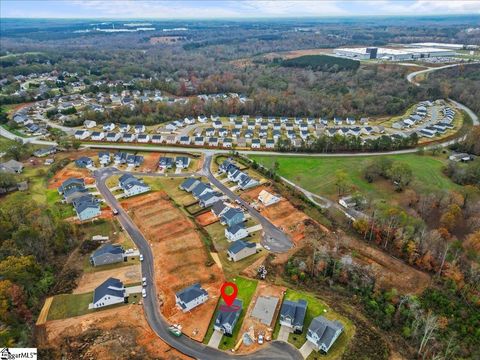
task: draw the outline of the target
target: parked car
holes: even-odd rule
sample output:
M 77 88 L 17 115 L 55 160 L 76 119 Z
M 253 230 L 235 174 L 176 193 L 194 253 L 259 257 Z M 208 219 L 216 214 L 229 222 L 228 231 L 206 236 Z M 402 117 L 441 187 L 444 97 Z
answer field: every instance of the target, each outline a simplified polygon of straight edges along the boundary
M 263 344 L 264 340 L 264 338 L 262 334 L 261 333 L 258 337 L 258 344 Z
M 140 254 L 139 257 L 140 261 L 143 261 L 144 259 L 142 254 Z
M 142 284 L 143 286 L 147 286 L 147 281 L 146 277 L 143 277 L 142 280 Z
M 142 289 L 142 297 L 145 298 L 146 296 L 146 289 Z
M 118 215 L 119 213 L 119 211 L 115 208 L 113 208 L 112 212 L 114 215 Z

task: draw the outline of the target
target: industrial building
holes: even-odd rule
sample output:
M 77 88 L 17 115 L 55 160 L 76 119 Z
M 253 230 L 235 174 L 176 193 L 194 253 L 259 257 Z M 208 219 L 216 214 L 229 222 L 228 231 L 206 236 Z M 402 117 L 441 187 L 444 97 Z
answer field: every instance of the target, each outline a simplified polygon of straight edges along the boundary
M 378 47 L 363 47 L 361 48 L 338 48 L 334 50 L 334 55 L 345 57 L 362 60 L 369 59 L 378 59 L 398 61 L 412 60 L 421 58 L 455 56 L 456 52 L 451 49 L 445 49 L 430 47 L 421 47 L 397 49 Z
M 413 43 L 408 45 L 408 47 L 427 47 L 434 48 L 449 49 L 454 50 L 471 49 L 475 49 L 479 47 L 477 45 L 455 44 L 446 43 L 426 42 L 422 42 L 420 43 Z

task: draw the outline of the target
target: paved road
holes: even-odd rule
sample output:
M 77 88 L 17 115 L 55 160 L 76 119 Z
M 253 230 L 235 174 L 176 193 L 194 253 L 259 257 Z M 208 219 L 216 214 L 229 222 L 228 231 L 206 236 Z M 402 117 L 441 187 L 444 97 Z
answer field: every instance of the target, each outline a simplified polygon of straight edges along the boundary
M 421 84 L 415 81 L 415 77 L 420 74 L 424 74 L 444 69 L 459 66 L 463 66 L 475 64 L 479 64 L 480 62 L 468 62 L 470 63 L 466 63 L 452 64 L 439 67 L 430 67 L 426 69 L 421 70 L 410 73 L 406 77 L 409 82 L 417 86 L 420 86 Z
M 261 242 L 263 246 L 274 252 L 284 252 L 292 248 L 293 244 L 289 236 L 278 228 L 240 197 L 232 191 L 214 176 L 211 170 L 211 165 L 215 152 L 211 151 L 205 154 L 205 159 L 202 170 L 203 175 L 205 175 L 212 184 L 218 188 L 233 201 L 239 203 L 247 209 L 248 213 L 262 225 L 263 231 L 262 241 Z
M 149 285 L 147 288 L 147 297 L 143 299 L 144 310 L 148 322 L 150 326 L 161 339 L 174 348 L 186 355 L 199 359 L 232 359 L 234 355 L 208 347 L 185 336 L 175 337 L 167 331 L 169 325 L 159 311 L 160 307 L 157 296 L 155 284 L 153 255 L 148 242 L 135 224 L 123 209 L 108 188 L 105 183 L 108 178 L 114 174 L 122 173 L 113 168 L 103 168 L 105 169 L 96 170 L 93 174 L 96 180 L 96 184 L 99 191 L 109 205 L 119 211 L 117 218 L 122 226 L 132 239 L 144 258 L 141 264 L 142 272 L 142 276 L 146 277 Z M 276 359 L 282 360 L 293 359 L 302 359 L 300 353 L 292 346 L 286 343 L 279 341 L 274 341 L 252 354 L 235 356 L 236 358 L 265 360 Z M 142 174 L 150 176 L 154 174 Z

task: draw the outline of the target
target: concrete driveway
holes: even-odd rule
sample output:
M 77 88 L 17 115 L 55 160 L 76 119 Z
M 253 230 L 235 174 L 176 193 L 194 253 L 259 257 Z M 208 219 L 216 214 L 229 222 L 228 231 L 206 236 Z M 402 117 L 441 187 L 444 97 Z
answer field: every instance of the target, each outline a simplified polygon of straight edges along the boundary
M 302 347 L 299 350 L 304 359 L 306 359 L 311 353 L 314 349 L 314 347 L 312 343 L 308 341 L 306 341 Z
M 140 285 L 136 286 L 127 287 L 125 288 L 127 295 L 138 293 L 141 293 L 142 291 L 142 286 Z
M 209 347 L 218 348 L 218 347 L 223 336 L 223 335 L 224 334 L 217 330 L 215 330 L 212 335 L 209 341 L 208 345 Z
M 281 325 L 277 339 L 283 341 L 288 342 L 288 339 L 290 332 L 291 329 L 286 326 L 282 325 Z

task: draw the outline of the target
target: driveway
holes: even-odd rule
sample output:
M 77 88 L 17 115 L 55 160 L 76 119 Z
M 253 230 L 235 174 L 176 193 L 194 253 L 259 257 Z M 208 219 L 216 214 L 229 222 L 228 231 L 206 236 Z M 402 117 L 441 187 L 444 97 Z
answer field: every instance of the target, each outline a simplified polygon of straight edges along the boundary
M 306 341 L 302 347 L 299 350 L 304 359 L 306 359 L 311 353 L 314 349 L 314 348 L 313 344 L 309 341 Z
M 217 330 L 215 330 L 212 335 L 208 343 L 208 346 L 214 348 L 218 348 L 219 345 L 224 334 Z
M 128 295 L 137 293 L 141 293 L 142 291 L 142 286 L 140 285 L 136 286 L 127 287 L 125 288 L 127 296 Z
M 291 329 L 286 326 L 282 325 L 281 325 L 277 339 L 283 341 L 288 342 L 288 339 Z

